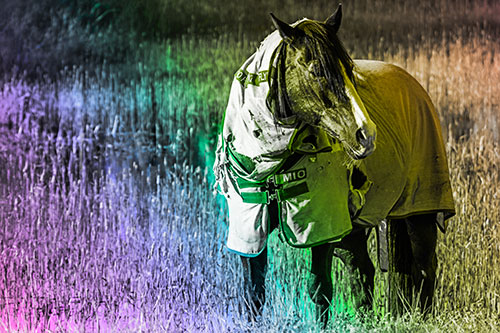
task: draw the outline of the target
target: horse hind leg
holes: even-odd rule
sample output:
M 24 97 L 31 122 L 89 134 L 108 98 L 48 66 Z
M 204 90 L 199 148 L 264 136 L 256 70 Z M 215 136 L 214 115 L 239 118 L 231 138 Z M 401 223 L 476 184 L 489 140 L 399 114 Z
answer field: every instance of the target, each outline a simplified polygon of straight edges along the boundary
M 437 259 L 436 255 L 437 231 L 435 214 L 424 214 L 410 217 L 406 219 L 406 225 L 408 234 L 410 241 L 413 259 L 413 262 L 411 271 L 412 285 L 419 293 L 420 308 L 426 313 L 430 311 L 432 306 L 436 277 Z
M 435 214 L 425 214 L 412 216 L 406 219 L 392 220 L 390 224 L 390 229 L 391 255 L 393 259 L 393 265 L 392 274 L 395 275 L 391 278 L 390 303 L 391 311 L 397 313 L 402 313 L 405 308 L 418 307 L 426 313 L 431 310 L 435 285 L 437 261 L 435 249 L 436 248 L 437 232 Z M 418 299 L 413 298 L 418 295 Z

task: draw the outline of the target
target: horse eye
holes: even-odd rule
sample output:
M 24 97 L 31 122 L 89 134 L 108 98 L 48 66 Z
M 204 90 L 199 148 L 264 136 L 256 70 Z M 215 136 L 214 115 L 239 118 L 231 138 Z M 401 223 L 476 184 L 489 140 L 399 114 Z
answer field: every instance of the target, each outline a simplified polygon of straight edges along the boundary
M 304 59 L 306 63 L 309 63 L 312 59 L 311 52 L 309 50 L 306 50 L 305 54 L 304 52 Z
M 321 74 L 321 68 L 319 63 L 317 60 L 312 60 L 308 66 L 308 70 L 309 72 L 314 74 L 318 76 L 319 75 Z
M 309 63 L 312 59 L 312 54 L 311 52 L 308 48 L 304 48 L 302 54 L 302 60 L 305 64 Z

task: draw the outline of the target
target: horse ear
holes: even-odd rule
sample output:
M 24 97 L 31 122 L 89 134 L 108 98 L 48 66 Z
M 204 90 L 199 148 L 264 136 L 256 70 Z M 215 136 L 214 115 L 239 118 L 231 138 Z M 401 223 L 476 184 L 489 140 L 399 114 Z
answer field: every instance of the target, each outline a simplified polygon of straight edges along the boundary
M 332 32 L 337 33 L 339 29 L 341 23 L 342 17 L 342 4 L 340 3 L 336 11 L 327 19 L 326 19 L 324 23 L 328 26 L 329 26 Z
M 275 17 L 271 12 L 270 14 L 271 18 L 274 25 L 278 30 L 281 36 L 285 42 L 290 43 L 293 39 L 295 35 L 295 28 L 284 22 Z

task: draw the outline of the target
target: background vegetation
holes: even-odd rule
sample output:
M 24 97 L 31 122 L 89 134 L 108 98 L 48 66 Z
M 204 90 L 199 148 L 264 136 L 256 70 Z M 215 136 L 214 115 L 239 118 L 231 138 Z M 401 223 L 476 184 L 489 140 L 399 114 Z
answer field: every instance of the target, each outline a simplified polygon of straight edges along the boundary
M 268 280 L 269 300 L 260 323 L 247 323 L 238 297 L 242 279 L 238 259 L 224 251 L 226 214 L 223 201 L 211 192 L 211 171 L 215 134 L 224 110 L 233 73 L 272 29 L 267 13 L 271 12 L 291 22 L 304 16 L 323 20 L 334 9 L 329 1 L 255 1 L 250 4 L 209 0 L 196 1 L 135 1 L 49 0 L 38 2 L 2 0 L 0 26 L 0 331 L 89 331 L 232 331 L 255 330 L 315 331 L 314 310 L 304 287 L 309 251 L 289 248 L 271 236 L 271 259 Z M 341 37 L 353 57 L 387 60 L 406 68 L 428 90 L 437 108 L 445 136 L 457 212 L 447 233 L 440 235 L 438 253 L 440 265 L 434 315 L 424 321 L 415 311 L 396 319 L 385 312 L 384 275 L 379 274 L 376 311 L 363 317 L 351 314 L 348 281 L 343 281 L 340 263 L 335 274 L 336 298 L 332 308 L 335 317 L 329 328 L 336 331 L 368 330 L 379 331 L 499 331 L 500 309 L 499 163 L 500 53 L 498 42 L 500 5 L 494 1 L 364 1 L 345 1 Z

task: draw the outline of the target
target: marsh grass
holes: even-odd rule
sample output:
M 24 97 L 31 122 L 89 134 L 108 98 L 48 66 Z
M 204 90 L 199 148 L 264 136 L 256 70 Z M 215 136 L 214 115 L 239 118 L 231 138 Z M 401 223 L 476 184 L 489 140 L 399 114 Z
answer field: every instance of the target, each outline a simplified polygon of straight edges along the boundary
M 211 175 L 215 135 L 227 100 L 233 73 L 258 45 L 259 40 L 226 34 L 216 37 L 184 37 L 159 41 L 114 36 L 118 40 L 126 40 L 135 47 L 120 61 L 88 59 L 79 64 L 66 64 L 50 75 L 33 76 L 20 68 L 15 75 L 6 72 L 1 80 L 0 101 L 0 331 L 208 331 L 268 331 L 311 332 L 320 330 L 314 319 L 314 308 L 305 289 L 310 252 L 287 247 L 273 234 L 270 239 L 270 262 L 267 280 L 268 299 L 260 322 L 246 323 L 241 299 L 242 279 L 239 259 L 224 249 L 227 222 L 224 200 L 213 195 Z M 335 297 L 331 309 L 333 316 L 329 329 L 340 332 L 363 331 L 386 332 L 499 331 L 500 295 L 499 177 L 499 91 L 500 68 L 498 44 L 487 34 L 478 33 L 473 37 L 438 35 L 413 46 L 388 38 L 361 39 L 359 43 L 345 42 L 354 57 L 381 59 L 401 65 L 414 75 L 429 92 L 437 108 L 443 127 L 457 212 L 446 233 L 439 236 L 438 251 L 439 265 L 434 314 L 424 320 L 414 308 L 399 318 L 385 312 L 385 275 L 377 273 L 376 312 L 363 315 L 353 313 L 348 281 L 343 278 L 341 263 L 334 262 Z M 346 29 L 345 36 L 354 36 L 357 31 Z

